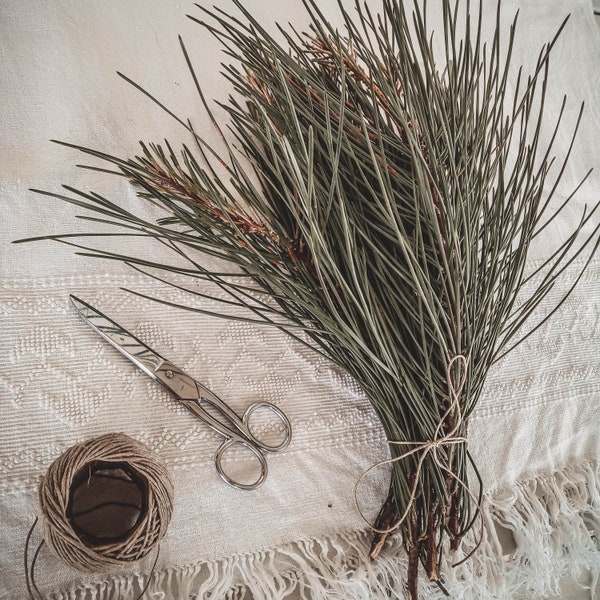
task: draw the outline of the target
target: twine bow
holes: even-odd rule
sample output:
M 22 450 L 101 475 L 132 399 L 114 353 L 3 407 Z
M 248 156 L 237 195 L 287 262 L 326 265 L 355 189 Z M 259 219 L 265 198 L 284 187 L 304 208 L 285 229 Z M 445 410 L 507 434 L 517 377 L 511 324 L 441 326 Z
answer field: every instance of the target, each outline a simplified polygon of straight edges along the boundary
M 360 515 L 373 531 L 383 534 L 387 534 L 399 528 L 409 514 L 416 498 L 420 475 L 424 462 L 430 453 L 436 465 L 448 474 L 463 487 L 479 507 L 479 502 L 469 489 L 467 484 L 457 475 L 440 461 L 436 450 L 441 446 L 450 446 L 465 443 L 468 439 L 456 435 L 463 421 L 459 400 L 466 381 L 468 363 L 464 355 L 456 355 L 449 361 L 447 369 L 447 379 L 451 402 L 449 407 L 442 416 L 435 430 L 433 439 L 428 441 L 388 441 L 389 444 L 415 447 L 399 456 L 378 462 L 367 469 L 356 482 L 354 493 L 356 506 Z M 420 452 L 421 453 L 416 469 L 410 495 L 405 510 L 395 524 L 386 529 L 375 528 L 365 516 L 358 503 L 358 486 L 365 476 L 372 470 L 383 465 L 393 463 Z M 451 414 L 453 410 L 457 411 L 454 426 L 447 434 L 441 435 L 447 417 Z M 452 368 L 457 361 L 462 364 L 461 376 L 457 387 L 452 379 Z

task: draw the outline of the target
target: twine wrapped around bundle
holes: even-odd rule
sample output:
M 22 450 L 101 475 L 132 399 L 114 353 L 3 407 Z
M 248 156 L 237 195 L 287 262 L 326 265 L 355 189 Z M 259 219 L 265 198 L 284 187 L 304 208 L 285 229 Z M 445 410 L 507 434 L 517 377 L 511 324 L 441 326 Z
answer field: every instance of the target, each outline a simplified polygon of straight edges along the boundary
M 480 513 L 480 501 L 470 490 L 467 484 L 455 473 L 446 467 L 437 454 L 437 449 L 442 446 L 448 446 L 467 443 L 467 438 L 456 435 L 463 422 L 463 416 L 461 411 L 460 396 L 466 381 L 468 361 L 462 354 L 452 357 L 448 365 L 446 377 L 449 390 L 450 406 L 441 417 L 432 440 L 428 441 L 394 440 L 388 440 L 388 444 L 392 445 L 413 447 L 409 450 L 398 456 L 377 462 L 364 471 L 355 484 L 354 495 L 355 503 L 360 516 L 369 526 L 371 530 L 378 533 L 387 534 L 399 529 L 412 509 L 417 497 L 419 478 L 427 455 L 431 453 L 435 464 L 462 487 L 477 507 L 477 512 Z M 384 529 L 371 525 L 358 503 L 358 488 L 363 479 L 373 470 L 381 466 L 398 462 L 417 453 L 421 453 L 416 466 L 413 484 L 410 488 L 410 495 L 404 511 L 394 524 Z M 461 366 L 461 378 L 457 386 L 452 379 L 452 368 L 457 361 Z M 443 434 L 443 429 L 448 417 L 452 413 L 454 413 L 454 425 L 451 431 Z M 377 556 L 371 551 L 371 559 Z
M 69 448 L 53 462 L 40 484 L 38 516 L 43 538 L 54 554 L 71 566 L 81 571 L 110 573 L 125 570 L 150 553 L 165 534 L 172 515 L 173 501 L 173 486 L 166 468 L 151 452 L 146 446 L 122 433 L 111 433 L 85 441 Z M 73 497 L 77 489 L 91 480 L 93 474 L 99 471 L 119 470 L 140 490 L 141 500 L 137 517 L 131 527 L 119 536 L 103 538 L 88 534 L 79 527 L 73 511 Z

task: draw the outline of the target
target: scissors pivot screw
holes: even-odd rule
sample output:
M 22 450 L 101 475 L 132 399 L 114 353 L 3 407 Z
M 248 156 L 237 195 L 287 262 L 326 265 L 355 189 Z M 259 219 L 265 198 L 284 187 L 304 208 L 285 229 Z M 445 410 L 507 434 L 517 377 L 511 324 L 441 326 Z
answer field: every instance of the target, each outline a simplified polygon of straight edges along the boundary
M 168 379 L 172 379 L 174 376 L 174 374 L 172 370 L 166 370 L 165 373 L 166 378 Z

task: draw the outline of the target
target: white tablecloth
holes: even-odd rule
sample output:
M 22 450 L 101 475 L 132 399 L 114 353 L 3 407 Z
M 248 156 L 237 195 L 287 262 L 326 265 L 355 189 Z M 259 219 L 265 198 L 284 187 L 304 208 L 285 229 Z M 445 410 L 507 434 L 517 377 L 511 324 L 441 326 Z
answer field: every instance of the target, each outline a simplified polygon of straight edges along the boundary
M 135 79 L 213 139 L 176 41 L 182 33 L 209 97 L 225 97 L 228 91 L 218 71 L 222 56 L 216 41 L 184 15 L 199 12 L 190 4 L 151 0 L 54 0 L 8 0 L 0 5 L 0 146 L 1 194 L 0 315 L 0 501 L 2 540 L 0 547 L 0 599 L 25 598 L 23 551 L 26 533 L 35 516 L 38 478 L 64 449 L 81 440 L 119 430 L 149 445 L 167 464 L 175 484 L 175 512 L 148 591 L 148 598 L 277 598 L 292 594 L 308 598 L 379 598 L 388 587 L 401 598 L 406 559 L 396 539 L 375 564 L 367 560 L 369 533 L 354 504 L 354 483 L 365 469 L 388 456 L 382 429 L 363 394 L 348 376 L 275 330 L 178 311 L 132 296 L 121 288 L 154 294 L 157 285 L 119 264 L 77 256 L 70 247 L 48 242 L 15 246 L 9 242 L 20 237 L 80 231 L 90 226 L 73 218 L 81 212 L 69 205 L 31 193 L 28 188 L 58 191 L 61 184 L 99 191 L 144 213 L 148 210 L 124 181 L 73 167 L 83 157 L 47 141 L 53 137 L 126 156 L 137 151 L 137 140 L 178 142 L 186 138 L 180 127 L 114 73 L 118 70 Z M 494 369 L 470 425 L 470 447 L 485 480 L 485 539 L 472 561 L 443 573 L 453 598 L 515 598 L 529 592 L 535 597 L 590 598 L 600 570 L 600 480 L 597 463 L 600 445 L 599 258 L 595 258 L 573 294 L 552 320 Z M 287 451 L 268 456 L 270 473 L 265 485 L 255 492 L 234 491 L 219 479 L 212 460 L 220 439 L 81 323 L 68 303 L 69 292 L 82 297 L 122 323 L 239 409 L 258 399 L 276 402 L 292 420 L 294 439 Z M 555 114 L 565 92 L 568 96 L 567 120 L 573 122 L 581 101 L 587 102 L 583 123 L 557 200 L 563 198 L 591 167 L 596 167 L 558 227 L 574 224 L 584 203 L 595 204 L 600 196 L 600 40 L 590 0 L 511 1 L 502 3 L 506 23 L 520 7 L 515 63 L 531 61 L 569 11 L 573 15 L 553 54 L 547 112 Z M 147 561 L 123 576 L 83 575 L 66 567 L 44 549 L 35 574 L 41 590 L 53 598 L 134 598 L 152 566 Z M 307 22 L 300 2 L 249 0 L 245 4 L 265 22 Z M 373 517 L 387 491 L 384 469 L 360 502 Z M 321 7 L 334 22 L 338 17 L 334 0 L 324 0 Z M 422 581 L 423 598 L 440 598 L 439 589 Z M 555 298 L 574 281 L 574 269 L 567 271 Z M 556 145 L 559 156 L 568 146 L 567 129 Z M 531 267 L 544 256 L 541 247 L 529 262 Z M 162 296 L 178 300 L 177 292 L 165 290 Z M 231 10 L 226 0 L 216 3 Z

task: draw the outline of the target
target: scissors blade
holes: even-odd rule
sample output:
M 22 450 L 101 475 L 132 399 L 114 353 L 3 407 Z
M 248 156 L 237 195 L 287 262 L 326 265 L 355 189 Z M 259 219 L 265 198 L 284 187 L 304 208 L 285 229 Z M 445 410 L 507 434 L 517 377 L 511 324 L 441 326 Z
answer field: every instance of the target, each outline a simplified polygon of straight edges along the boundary
M 166 362 L 165 359 L 128 331 L 111 319 L 84 301 L 70 294 L 70 300 L 84 321 L 103 338 L 153 379 L 157 379 L 156 372 L 162 364 Z

